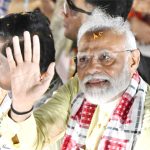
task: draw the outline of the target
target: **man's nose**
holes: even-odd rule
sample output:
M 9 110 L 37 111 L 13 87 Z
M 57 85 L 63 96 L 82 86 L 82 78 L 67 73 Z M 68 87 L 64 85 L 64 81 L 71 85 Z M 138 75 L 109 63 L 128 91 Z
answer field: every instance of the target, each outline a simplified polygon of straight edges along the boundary
M 100 63 L 99 64 L 97 59 L 93 59 L 89 65 L 88 66 L 87 71 L 90 75 L 91 74 L 97 73 L 104 72 L 104 68 Z

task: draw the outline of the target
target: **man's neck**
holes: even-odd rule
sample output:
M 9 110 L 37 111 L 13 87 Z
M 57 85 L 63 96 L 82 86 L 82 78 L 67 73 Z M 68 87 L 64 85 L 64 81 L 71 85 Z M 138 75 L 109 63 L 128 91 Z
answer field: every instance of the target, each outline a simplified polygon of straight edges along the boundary
M 109 103 L 115 101 L 115 100 L 120 98 L 124 92 L 120 92 L 119 94 L 115 96 L 108 100 L 106 100 L 106 103 Z

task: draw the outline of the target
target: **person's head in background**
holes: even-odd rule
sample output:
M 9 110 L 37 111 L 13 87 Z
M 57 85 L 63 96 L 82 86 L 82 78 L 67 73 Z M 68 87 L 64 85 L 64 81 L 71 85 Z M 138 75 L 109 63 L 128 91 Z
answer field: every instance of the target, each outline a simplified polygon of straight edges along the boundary
M 13 36 L 17 36 L 19 37 L 22 53 L 24 53 L 24 42 L 23 35 L 24 31 L 29 31 L 32 38 L 33 35 L 37 35 L 39 36 L 40 44 L 40 50 L 41 48 L 40 55 L 40 70 L 43 74 L 46 70 L 50 63 L 55 61 L 55 52 L 53 36 L 49 27 L 50 23 L 47 17 L 45 17 L 42 13 L 38 11 L 33 11 L 35 12 L 20 13 L 12 14 L 8 15 L 3 18 L 0 19 L 0 56 L 1 54 L 0 61 L 0 87 L 9 90 L 11 89 L 10 84 L 9 68 L 6 59 L 6 53 L 5 48 L 9 46 L 12 47 L 12 40 Z
M 54 11 L 57 0 L 31 0 L 27 1 L 23 0 L 12 0 L 12 1 L 9 5 L 8 11 L 8 15 L 10 13 L 16 13 L 30 11 L 35 11 L 33 10 L 38 9 L 45 15 L 46 15 L 50 20 L 52 16 Z
M 93 9 L 92 5 L 89 4 L 84 1 L 86 0 L 65 0 L 64 3 L 64 8 L 63 12 L 64 20 L 64 35 L 69 39 L 74 40 L 72 41 L 76 40 L 78 31 L 81 25 L 88 15 L 92 14 L 87 12 L 89 11 L 90 13 Z M 84 10 L 83 14 L 82 12 L 78 12 L 78 10 L 74 10 L 73 11 L 72 6 L 78 7 Z
M 142 49 L 143 54 L 150 56 L 150 55 L 147 55 L 149 54 L 144 51 L 149 51 L 149 47 L 146 48 L 145 46 L 148 45 L 150 45 L 150 0 L 134 0 L 134 1 L 133 5 L 132 10 L 129 15 L 129 18 L 128 18 L 130 22 L 132 31 L 134 32 L 139 45 L 138 47 Z
M 134 0 L 134 2 L 132 8 L 128 17 L 128 22 L 129 20 L 130 24 L 132 30 L 135 35 L 137 43 L 137 45 L 141 52 L 140 63 L 138 70 L 138 71 L 144 80 L 149 84 L 150 84 L 150 52 L 149 54 L 150 46 L 150 0 Z
M 81 25 L 91 13 L 92 12 L 94 8 L 98 7 L 111 16 L 116 17 L 116 16 L 120 16 L 124 18 L 125 21 L 131 8 L 133 0 L 65 0 L 64 5 L 64 29 L 64 35 L 68 38 L 72 40 L 76 40 L 78 31 Z

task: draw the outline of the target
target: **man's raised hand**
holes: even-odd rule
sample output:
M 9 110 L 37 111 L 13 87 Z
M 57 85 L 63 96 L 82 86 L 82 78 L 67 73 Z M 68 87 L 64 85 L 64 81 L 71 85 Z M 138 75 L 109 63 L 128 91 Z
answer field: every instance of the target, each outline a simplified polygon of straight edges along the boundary
M 14 54 L 13 56 L 12 51 L 9 47 L 6 49 L 7 57 L 10 69 L 11 77 L 11 86 L 13 99 L 13 103 L 12 104 L 14 109 L 20 112 L 29 111 L 34 104 L 45 92 L 47 90 L 52 79 L 54 74 L 54 63 L 51 63 L 46 71 L 43 76 L 40 72 L 40 64 L 39 66 L 40 60 L 40 45 L 38 36 L 36 35 L 33 36 L 33 51 L 32 48 L 31 40 L 29 32 L 25 31 L 24 34 L 24 59 L 21 53 L 21 51 L 19 41 L 19 39 L 16 35 L 13 39 L 13 44 Z

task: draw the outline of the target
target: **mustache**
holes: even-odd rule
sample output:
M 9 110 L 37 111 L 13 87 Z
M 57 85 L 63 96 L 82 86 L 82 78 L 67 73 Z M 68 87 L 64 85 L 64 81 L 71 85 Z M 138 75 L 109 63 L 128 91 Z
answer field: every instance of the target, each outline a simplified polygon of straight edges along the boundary
M 109 81 L 112 79 L 107 75 L 102 74 L 98 73 L 96 73 L 94 74 L 85 76 L 83 80 L 82 81 L 83 85 L 84 84 L 92 80 L 105 80 Z

